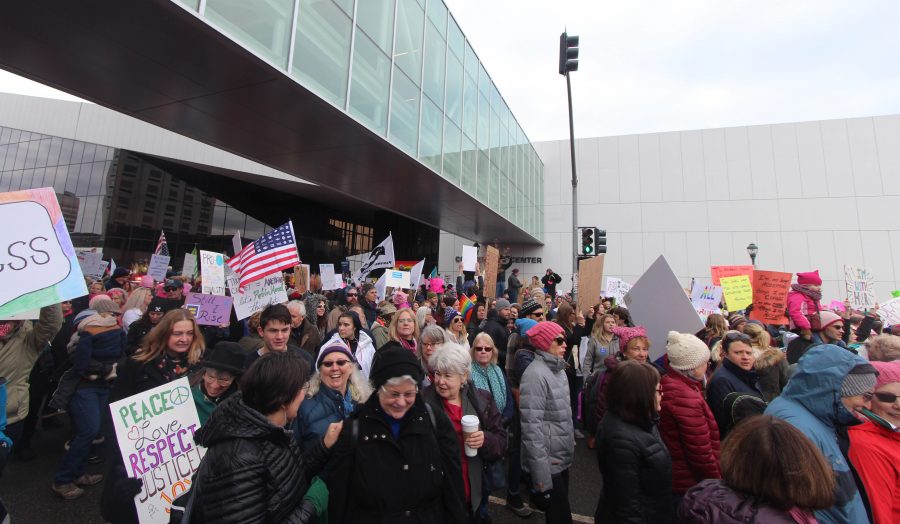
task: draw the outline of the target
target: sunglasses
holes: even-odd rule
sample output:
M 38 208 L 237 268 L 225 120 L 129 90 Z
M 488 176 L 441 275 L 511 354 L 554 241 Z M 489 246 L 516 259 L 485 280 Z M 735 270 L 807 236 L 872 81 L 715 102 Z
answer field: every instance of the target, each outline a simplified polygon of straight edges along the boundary
M 455 317 L 452 322 L 455 323 L 462 323 L 463 321 L 463 319 L 459 317 Z
M 342 367 L 346 366 L 350 361 L 345 359 L 334 361 L 328 361 L 322 362 L 321 367 L 326 368 L 330 368 L 335 366 Z
M 349 297 L 356 297 L 359 295 L 356 293 L 350 293 L 346 295 Z
M 565 345 L 566 340 L 565 339 L 565 338 L 561 336 L 554 339 L 553 340 L 556 344 L 561 346 Z
M 493 348 L 492 347 L 482 346 L 477 346 L 473 348 L 476 352 L 492 352 Z
M 168 292 L 170 291 L 174 291 L 178 289 L 177 287 L 170 287 L 166 286 L 168 287 L 164 287 L 164 290 Z
M 543 316 L 544 314 L 545 313 L 541 310 L 538 310 L 532 313 L 531 314 L 531 315 L 536 316 Z
M 877 392 L 873 394 L 880 402 L 885 403 L 892 403 L 896 402 L 900 395 L 890 394 L 892 393 L 883 393 Z

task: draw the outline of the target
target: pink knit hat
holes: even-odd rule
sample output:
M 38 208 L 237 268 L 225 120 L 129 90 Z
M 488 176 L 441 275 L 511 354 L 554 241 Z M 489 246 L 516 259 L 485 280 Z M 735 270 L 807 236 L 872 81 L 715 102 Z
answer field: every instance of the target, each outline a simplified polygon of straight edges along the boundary
M 147 288 L 152 290 L 154 286 L 154 278 L 149 275 L 144 275 L 140 280 L 140 287 Z
M 896 361 L 887 362 L 873 361 L 869 363 L 876 368 L 879 373 L 876 380 L 875 388 L 877 389 L 884 385 L 895 382 L 900 382 L 900 360 L 894 360 Z
M 613 334 L 619 338 L 619 346 L 621 350 L 624 350 L 630 340 L 636 337 L 647 337 L 646 329 L 642 326 L 637 326 L 635 327 L 617 327 L 613 329 Z
M 801 285 L 813 285 L 822 286 L 822 280 L 817 269 L 811 272 L 807 272 L 797 273 L 797 283 Z
M 839 315 L 830 311 L 819 311 L 819 317 L 822 331 L 823 330 L 830 325 L 843 320 Z
M 539 322 L 533 327 L 527 331 L 527 335 L 531 344 L 537 349 L 541 351 L 548 351 L 554 339 L 559 336 L 564 334 L 563 328 L 557 323 L 548 321 Z

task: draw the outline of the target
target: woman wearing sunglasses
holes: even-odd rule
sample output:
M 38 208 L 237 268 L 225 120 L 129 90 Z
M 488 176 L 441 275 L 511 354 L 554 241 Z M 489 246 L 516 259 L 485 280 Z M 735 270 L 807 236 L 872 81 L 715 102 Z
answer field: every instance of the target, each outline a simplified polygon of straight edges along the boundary
M 503 424 L 507 425 L 513 416 L 514 404 L 509 384 L 503 371 L 498 365 L 498 352 L 490 336 L 486 333 L 480 333 L 475 337 L 471 351 L 471 380 L 477 388 L 489 393 L 502 417 Z
M 874 524 L 900 523 L 900 433 L 896 428 L 900 427 L 900 359 L 890 362 L 870 362 L 878 371 L 874 395 L 871 401 L 871 412 L 884 421 L 874 417 L 867 423 L 852 427 L 849 431 L 851 444 L 849 456 L 865 487 L 871 507 Z
M 444 319 L 444 323 L 448 335 L 451 341 L 459 344 L 469 349 L 470 345 L 468 339 L 468 332 L 463 318 L 457 310 L 451 307 L 445 308 Z
M 357 410 L 358 406 L 366 401 L 372 393 L 372 388 L 365 380 L 360 372 L 353 354 L 348 346 L 341 340 L 332 339 L 321 349 L 317 362 L 317 373 L 310 378 L 306 400 L 301 404 L 293 434 L 303 451 L 312 447 L 324 436 L 331 423 L 344 420 Z
M 763 395 L 758 386 L 758 377 L 754 368 L 757 354 L 751 346 L 751 339 L 746 334 L 736 331 L 727 331 L 721 342 L 722 363 L 715 372 L 709 382 L 707 389 L 707 401 L 715 417 L 722 440 L 735 424 L 732 414 L 732 410 L 726 408 L 726 397 L 735 392 L 755 396 L 763 400 Z

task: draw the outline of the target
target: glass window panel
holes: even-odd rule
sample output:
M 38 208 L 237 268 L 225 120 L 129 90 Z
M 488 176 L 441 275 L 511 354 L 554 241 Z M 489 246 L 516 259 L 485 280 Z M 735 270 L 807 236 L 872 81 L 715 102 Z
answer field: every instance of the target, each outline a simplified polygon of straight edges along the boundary
M 450 51 L 453 53 L 462 61 L 465 56 L 465 38 L 457 23 L 451 15 L 449 22 L 448 33 L 448 42 Z
M 388 91 L 390 80 L 390 60 L 366 35 L 358 31 L 355 42 L 353 56 L 353 70 L 351 82 L 350 103 L 350 113 L 382 135 L 386 132 Z
M 336 105 L 343 107 L 346 99 L 346 92 L 352 23 L 349 17 L 330 0 L 301 0 L 299 17 L 297 26 L 292 73 L 315 92 Z
M 197 11 L 199 7 L 200 0 L 177 0 L 181 3 L 195 11 Z
M 39 142 L 37 155 L 36 160 L 36 166 L 45 167 L 48 163 L 48 158 L 51 146 L 51 142 L 49 138 L 44 138 Z
M 427 7 L 427 11 L 428 17 L 442 36 L 446 35 L 446 29 L 448 15 L 448 11 L 442 0 L 428 0 Z
M 76 164 L 80 163 L 83 156 L 84 148 L 85 143 L 76 141 L 73 145 L 71 157 L 69 164 Z
M 9 128 L 0 128 L 0 144 L 10 144 L 10 138 L 12 130 Z
M 70 177 L 73 173 L 77 173 L 76 178 L 76 186 L 75 195 L 81 197 L 88 196 L 88 192 L 91 170 L 91 164 L 80 164 L 76 165 L 73 165 L 70 171 Z
M 479 96 L 478 117 L 478 133 L 477 142 L 479 149 L 486 150 L 489 146 L 490 118 L 490 112 L 488 99 L 484 96 Z
M 12 146 L 8 145 L 0 145 L 0 171 L 3 171 L 6 163 L 8 161 L 9 151 Z
M 361 0 L 357 8 L 357 13 L 356 22 L 377 45 L 387 53 L 391 53 L 394 19 L 394 0 Z
M 347 15 L 352 17 L 353 13 L 354 4 L 354 0 L 334 0 L 345 12 Z
M 72 140 L 62 139 L 61 146 L 61 150 L 58 162 L 58 165 L 64 165 L 69 164 L 75 143 Z
M 37 155 L 39 147 L 40 141 L 30 141 L 26 143 L 27 147 L 26 152 L 25 164 L 24 169 L 33 169 L 36 165 Z
M 461 152 L 461 130 L 448 119 L 446 119 L 444 128 L 443 149 L 443 176 L 455 184 L 460 185 L 461 168 L 462 164 Z
M 15 129 L 11 130 L 10 143 L 18 143 L 20 140 L 21 135 L 22 137 L 22 131 Z
M 424 11 L 415 0 L 398 0 L 396 38 L 394 52 L 394 62 L 419 86 L 422 68 L 422 49 L 424 25 Z
M 483 203 L 487 204 L 488 202 L 490 190 L 490 162 L 487 155 L 479 151 L 478 155 L 477 178 L 477 198 Z
M 446 94 L 445 111 L 448 117 L 457 125 L 462 125 L 462 108 L 463 72 L 462 63 L 454 56 L 450 54 L 447 61 L 447 71 Z
M 89 195 L 103 195 L 104 193 L 106 178 L 106 167 L 107 163 L 105 162 L 94 162 L 92 166 L 89 183 L 88 192 Z
M 24 169 L 26 159 L 27 155 L 28 146 L 27 142 L 18 142 L 14 144 L 15 150 L 15 154 L 14 161 L 12 165 L 12 169 L 19 170 Z
M 474 79 L 468 75 L 464 75 L 463 94 L 463 129 L 466 135 L 473 140 L 477 137 L 477 88 Z
M 476 184 L 477 150 L 474 143 L 464 136 L 463 140 L 461 181 L 460 185 L 462 189 L 471 195 L 475 193 Z
M 22 131 L 20 137 L 20 142 L 27 142 L 31 140 L 32 140 L 32 132 Z
M 92 144 L 86 143 L 84 149 L 81 161 L 85 163 L 92 162 L 94 161 L 94 157 L 96 149 L 96 145 Z
M 394 71 L 393 90 L 391 103 L 390 140 L 396 145 L 411 155 L 416 157 L 417 149 L 419 120 L 420 90 L 402 71 L 395 67 Z
M 4 192 L 11 191 L 12 172 L 6 171 L 2 171 L 4 172 L 0 172 L 0 192 Z
M 20 189 L 25 189 L 34 187 L 33 182 L 34 169 L 24 169 L 20 177 L 20 181 L 19 186 Z
M 426 28 L 425 57 L 424 91 L 439 108 L 443 108 L 444 98 L 445 59 L 446 53 L 446 42 L 438 33 L 433 24 L 429 23 Z
M 497 149 L 499 145 L 500 126 L 499 119 L 496 113 L 492 111 L 491 113 L 490 130 L 490 147 L 492 150 L 492 161 L 495 163 L 499 163 L 499 156 L 495 156 L 498 154 Z
M 465 44 L 465 67 L 466 73 L 470 75 L 477 81 L 478 75 L 478 70 L 479 62 L 475 53 L 470 44 L 467 41 Z
M 482 95 L 489 98 L 491 89 L 491 81 L 483 65 L 479 63 L 478 69 L 479 71 L 478 81 L 479 83 L 479 90 Z
M 289 41 L 293 18 L 294 0 L 268 0 L 261 2 L 248 2 L 244 0 L 207 0 L 204 16 L 219 26 L 233 37 L 261 56 L 284 68 L 287 64 Z
M 441 173 L 442 131 L 443 115 L 440 109 L 427 98 L 423 102 L 423 109 L 421 131 L 421 141 L 420 145 L 419 158 L 438 173 Z

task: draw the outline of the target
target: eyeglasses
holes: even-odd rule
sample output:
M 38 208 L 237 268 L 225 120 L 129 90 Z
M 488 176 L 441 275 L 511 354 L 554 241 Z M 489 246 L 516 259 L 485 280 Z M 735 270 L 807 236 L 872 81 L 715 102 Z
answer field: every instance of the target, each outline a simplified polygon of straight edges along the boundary
M 317 309 L 320 308 L 324 309 L 326 306 L 324 304 L 320 304 L 316 306 Z
M 406 318 L 402 318 L 397 320 L 397 323 L 413 323 L 415 322 L 414 319 Z
M 381 392 L 391 400 L 398 400 L 402 398 L 407 401 L 410 402 L 414 401 L 418 393 L 418 388 L 415 389 L 415 391 L 400 392 L 392 391 L 387 390 L 383 385 L 381 388 Z
M 348 292 L 347 297 L 357 297 L 358 295 L 358 293 L 349 293 Z
M 556 344 L 562 346 L 563 344 L 564 346 L 566 341 L 564 337 L 560 336 L 561 337 L 557 337 L 554 339 L 553 340 Z
M 477 352 L 493 352 L 493 348 L 492 347 L 482 346 L 475 346 L 473 349 Z
M 227 386 L 234 382 L 235 377 L 226 375 L 218 375 L 208 371 L 204 374 L 204 378 L 211 382 L 215 381 L 220 385 Z
M 877 392 L 873 394 L 880 402 L 887 403 L 892 403 L 896 402 L 900 395 L 897 395 L 889 393 L 883 393 Z
M 346 366 L 350 361 L 345 359 L 334 361 L 323 361 L 320 367 L 326 368 L 330 368 L 335 366 L 342 367 Z

